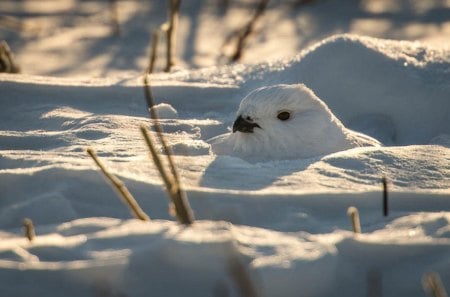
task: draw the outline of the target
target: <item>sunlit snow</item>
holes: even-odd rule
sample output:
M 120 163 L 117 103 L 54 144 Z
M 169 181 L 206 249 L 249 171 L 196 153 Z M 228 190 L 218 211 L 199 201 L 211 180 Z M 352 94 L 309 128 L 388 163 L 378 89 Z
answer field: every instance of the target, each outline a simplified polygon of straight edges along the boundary
M 260 296 L 373 296 L 378 291 L 383 296 L 424 296 L 421 281 L 425 272 L 439 272 L 446 289 L 450 288 L 450 50 L 433 45 L 403 40 L 398 41 L 344 34 L 316 40 L 313 45 L 295 55 L 288 47 L 282 52 L 291 55 L 282 59 L 254 59 L 251 63 L 196 69 L 180 68 L 170 73 L 151 74 L 150 80 L 164 134 L 171 148 L 196 219 L 191 227 L 180 226 L 170 214 L 168 202 L 160 176 L 149 155 L 139 129 L 142 124 L 153 130 L 145 101 L 139 61 L 129 69 L 121 61 L 106 67 L 107 54 L 92 54 L 83 66 L 70 68 L 83 57 L 75 56 L 63 61 L 57 56 L 66 71 L 55 61 L 20 75 L 0 74 L 0 296 L 242 296 L 232 271 L 232 262 L 239 259 Z M 315 94 L 345 128 L 377 139 L 383 145 L 346 148 L 291 158 L 264 155 L 255 162 L 232 152 L 216 155 L 208 140 L 231 131 L 242 100 L 254 89 L 281 84 L 288 85 L 303 84 Z M 92 147 L 107 167 L 123 181 L 152 220 L 146 223 L 134 219 L 86 153 L 86 147 Z M 71 38 L 84 38 L 88 44 L 106 34 L 100 26 L 89 32 L 89 23 L 77 28 L 66 28 Z M 383 7 L 393 14 L 399 6 L 389 1 L 365 1 L 358 8 L 374 14 Z M 64 51 L 54 35 L 49 33 L 37 43 L 37 52 Z M 349 206 L 358 207 L 363 234 L 353 234 L 347 212 Z M 384 175 L 389 181 L 389 216 L 383 217 L 381 179 Z M 26 10 L 46 12 L 50 9 L 66 11 L 78 1 L 63 1 L 56 7 L 35 7 L 28 0 Z M 36 238 L 31 242 L 24 237 L 21 225 L 24 218 L 31 218 L 36 228 Z M 369 19 L 361 18 L 352 33 L 376 33 Z M 188 56 L 187 62 L 198 61 L 198 65 L 210 64 L 209 55 L 200 56 L 204 45 L 197 45 L 198 54 Z M 134 2 L 123 1 L 123 19 L 137 11 Z M 284 20 L 274 32 L 289 32 L 300 25 Z M 148 17 L 138 13 L 139 19 L 123 27 L 134 32 L 136 23 Z M 335 1 L 318 1 L 320 7 L 339 7 Z M 25 56 L 26 46 L 19 54 L 27 69 L 32 63 Z M 89 46 L 75 44 L 73 51 L 85 53 Z M 99 3 L 93 2 L 79 9 L 87 13 Z M 304 37 L 319 28 L 303 26 Z M 261 48 L 260 53 L 270 52 L 276 41 Z M 213 11 L 203 14 L 206 23 L 215 17 Z M 283 11 L 270 11 L 267 18 L 274 19 Z M 137 41 L 136 50 L 145 50 L 145 41 Z M 426 12 L 428 8 L 415 2 L 414 9 Z M 393 26 L 390 22 L 373 21 L 378 26 Z M 202 25 L 202 35 L 214 29 Z M 317 132 L 317 125 L 309 125 L 310 132 Z M 200 7 L 190 3 L 189 13 Z M 100 69 L 111 76 L 100 78 Z M 307 5 L 307 13 L 319 8 Z M 3 9 L 14 11 L 14 5 L 10 4 Z M 100 45 L 111 47 L 112 39 Z M 60 22 L 58 18 L 49 18 L 48 22 Z M 439 35 L 429 35 L 422 40 L 432 39 Z M 342 8 L 349 14 L 350 5 Z M 300 141 L 298 151 L 305 150 Z

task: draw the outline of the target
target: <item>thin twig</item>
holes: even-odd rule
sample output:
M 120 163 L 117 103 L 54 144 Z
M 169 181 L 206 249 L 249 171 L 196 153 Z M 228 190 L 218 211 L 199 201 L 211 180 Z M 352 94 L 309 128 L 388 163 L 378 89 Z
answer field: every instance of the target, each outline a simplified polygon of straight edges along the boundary
M 173 176 L 171 177 L 164 167 L 160 156 L 157 151 L 154 143 L 155 141 L 151 138 L 150 134 L 145 126 L 141 126 L 141 131 L 148 146 L 153 160 L 162 178 L 167 190 L 167 192 L 175 209 L 175 213 L 177 218 L 179 222 L 183 224 L 188 225 L 192 224 L 194 219 L 184 190 L 180 187 L 180 183 Z
M 242 28 L 234 32 L 229 36 L 226 39 L 222 48 L 224 48 L 228 43 L 237 38 L 237 42 L 236 47 L 233 53 L 230 58 L 230 62 L 236 62 L 241 59 L 246 42 L 250 35 L 253 33 L 256 22 L 262 17 L 265 11 L 270 0 L 261 0 L 258 4 L 256 8 L 255 13 L 248 23 Z
M 389 212 L 388 197 L 388 182 L 386 177 L 384 176 L 382 177 L 383 193 L 383 214 L 385 217 L 388 216 Z
M 155 108 L 153 108 L 155 105 L 152 92 L 151 87 L 148 80 L 148 76 L 144 74 L 144 92 L 147 104 L 148 109 L 150 116 L 153 121 L 153 125 L 160 141 L 163 148 L 163 150 L 167 157 L 173 178 L 177 184 L 179 181 L 179 176 L 176 168 L 173 161 L 173 153 L 165 140 L 163 136 L 163 130 L 160 124 L 159 117 L 157 113 Z
M 23 222 L 24 232 L 25 230 L 25 235 L 31 243 L 33 241 L 36 235 L 35 234 L 35 229 L 32 220 L 28 218 L 25 218 Z
M 166 43 L 167 47 L 166 54 L 166 63 L 165 72 L 170 72 L 171 69 L 175 64 L 174 58 L 175 54 L 176 33 L 177 29 L 181 0 L 168 0 L 169 4 L 169 20 L 167 29 L 166 33 L 167 39 Z
M 140 128 L 142 134 L 151 154 L 153 160 L 160 174 L 165 185 L 169 195 L 173 198 L 173 197 L 176 193 L 176 189 L 175 191 L 174 187 L 175 184 L 172 178 L 169 174 L 165 169 L 163 163 L 157 150 L 155 146 L 155 142 L 148 130 L 143 124 Z
M 163 136 L 163 131 L 159 121 L 159 118 L 154 107 L 154 102 L 150 84 L 149 85 L 147 74 L 144 74 L 144 92 L 150 116 L 153 121 L 153 125 L 168 161 L 171 177 L 168 174 L 162 166 L 163 171 L 158 168 L 165 183 L 170 197 L 175 208 L 177 218 L 181 224 L 189 225 L 193 223 L 194 219 L 193 214 L 188 201 L 186 193 L 182 187 L 179 175 L 173 159 L 173 153 Z M 142 129 L 141 130 L 152 154 L 152 156 L 156 166 L 158 167 L 157 160 L 152 152 L 155 146 L 150 137 L 145 137 L 146 128 Z M 167 178 L 163 177 L 163 174 L 167 176 Z M 159 161 L 159 163 L 163 163 Z
M 121 180 L 120 180 L 115 176 L 109 172 L 99 159 L 92 148 L 87 148 L 87 152 L 101 170 L 104 175 L 111 183 L 118 192 L 123 201 L 128 205 L 134 216 L 138 219 L 145 221 L 149 221 L 150 217 L 143 211 L 137 202 Z
M 424 289 L 428 296 L 433 297 L 446 297 L 448 296 L 446 291 L 443 285 L 440 277 L 438 273 L 434 272 L 425 273 L 422 279 L 422 285 Z
M 154 30 L 152 34 L 152 38 L 151 49 L 149 58 L 149 62 L 146 73 L 149 74 L 153 73 L 154 69 L 155 62 L 157 57 L 157 53 L 159 40 L 159 30 Z
M 1 42 L 0 40 L 0 72 L 9 73 L 18 73 L 20 72 L 20 68 L 15 61 L 12 53 L 11 50 L 6 41 L 2 40 Z
M 119 36 L 120 34 L 120 28 L 119 13 L 117 0 L 109 0 L 110 6 L 110 15 L 112 30 L 113 35 L 115 36 Z
M 359 215 L 358 211 L 356 207 L 349 207 L 347 211 L 347 213 L 350 218 L 352 224 L 352 228 L 354 233 L 357 234 L 361 233 L 361 229 Z

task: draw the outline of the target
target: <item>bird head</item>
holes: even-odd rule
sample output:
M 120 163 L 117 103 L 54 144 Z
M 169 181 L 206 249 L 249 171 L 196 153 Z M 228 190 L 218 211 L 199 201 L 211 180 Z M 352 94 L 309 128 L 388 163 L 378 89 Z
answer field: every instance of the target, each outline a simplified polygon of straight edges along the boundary
M 343 128 L 342 124 L 334 116 L 326 105 L 308 88 L 304 84 L 288 85 L 281 84 L 259 88 L 251 92 L 242 100 L 237 113 L 237 117 L 233 125 L 234 150 L 248 159 L 254 156 L 271 159 L 284 159 L 317 155 L 317 145 L 321 143 L 326 145 L 327 140 L 323 139 L 330 136 L 328 129 L 332 127 Z

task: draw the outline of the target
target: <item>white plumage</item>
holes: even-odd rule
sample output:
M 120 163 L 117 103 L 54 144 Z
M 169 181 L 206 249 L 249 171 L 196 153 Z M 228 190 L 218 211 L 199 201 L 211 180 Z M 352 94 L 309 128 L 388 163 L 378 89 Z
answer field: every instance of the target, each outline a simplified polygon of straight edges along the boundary
M 308 88 L 304 84 L 290 85 L 284 85 L 280 84 L 256 89 L 247 95 L 241 102 L 233 128 L 233 132 L 217 136 L 209 141 L 214 154 L 236 156 L 251 162 L 304 158 L 308 158 L 362 146 L 380 146 L 378 141 L 366 135 L 348 129 L 335 117 L 326 104 L 322 101 Z

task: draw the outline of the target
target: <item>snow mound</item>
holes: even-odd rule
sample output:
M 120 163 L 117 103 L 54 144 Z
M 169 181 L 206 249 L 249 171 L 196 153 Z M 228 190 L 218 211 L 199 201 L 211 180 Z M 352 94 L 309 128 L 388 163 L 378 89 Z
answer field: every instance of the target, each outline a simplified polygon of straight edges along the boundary
M 37 228 L 38 237 L 31 244 L 25 239 L 11 234 L 9 238 L 3 239 L 0 248 L 0 274 L 3 284 L 9 284 L 1 287 L 0 292 L 6 296 L 25 296 L 31 293 L 41 295 L 57 290 L 64 292 L 66 296 L 94 296 L 107 293 L 115 295 L 139 296 L 151 293 L 160 296 L 178 296 L 182 293 L 188 296 L 211 295 L 227 292 L 233 296 L 240 296 L 234 269 L 236 260 L 250 276 L 250 280 L 261 296 L 298 296 L 299 291 L 311 296 L 323 296 L 362 295 L 371 288 L 384 291 L 386 296 L 397 296 L 404 293 L 412 296 L 421 295 L 420 279 L 424 270 L 438 271 L 444 279 L 448 277 L 449 229 L 450 214 L 442 212 L 433 214 L 419 213 L 396 219 L 388 224 L 355 236 L 351 232 L 340 230 L 325 234 L 313 235 L 303 232 L 290 234 L 243 226 L 235 226 L 225 222 L 199 221 L 189 229 L 167 221 L 142 222 L 135 220 L 121 220 L 106 218 L 81 219 L 53 226 L 44 226 Z M 33 285 L 39 279 L 39 286 Z
M 151 293 L 160 296 L 177 296 L 182 292 L 190 296 L 209 295 L 220 289 L 236 291 L 236 285 L 233 281 L 232 269 L 233 261 L 240 261 L 245 268 L 249 263 L 252 274 L 259 276 L 253 280 L 266 297 L 281 291 L 286 296 L 295 296 L 300 288 L 310 296 L 318 296 L 329 291 L 336 271 L 336 251 L 333 246 L 304 236 L 297 236 L 250 227 L 236 226 L 223 222 L 197 222 L 192 228 L 185 228 L 173 222 L 159 221 L 144 223 L 135 220 L 121 221 L 114 219 L 97 218 L 77 220 L 52 227 L 38 228 L 38 236 L 34 242 L 30 244 L 23 238 L 13 237 L 3 241 L 0 250 L 0 274 L 4 283 L 20 283 L 21 287 L 3 286 L 0 291 L 4 296 L 24 296 L 31 293 L 32 283 L 36 281 L 35 276 L 40 279 L 42 284 L 33 290 L 33 294 L 46 294 L 57 287 L 70 296 L 79 296 L 80 292 L 89 297 L 103 289 L 133 296 Z M 312 282 L 316 282 L 320 277 L 322 286 L 308 286 Z M 48 278 L 52 279 L 52 283 L 42 281 Z M 297 277 L 301 278 L 294 282 Z
M 178 112 L 170 105 L 166 103 L 160 103 L 150 108 L 153 109 L 155 111 L 160 119 L 170 119 L 177 118 L 178 116 Z
M 345 125 L 354 130 L 359 130 L 368 124 L 360 121 L 370 117 L 382 118 L 395 130 L 386 132 L 394 145 L 425 144 L 440 134 L 450 134 L 450 88 L 448 81 L 450 74 L 450 51 L 436 50 L 417 43 L 401 41 L 392 41 L 345 35 L 330 38 L 326 40 L 299 56 L 297 61 L 291 62 L 280 71 L 276 81 L 294 83 L 303 82 L 316 93 Z M 361 131 L 370 135 L 370 131 Z
M 143 94 L 142 77 L 98 79 L 64 79 L 18 75 L 0 75 L 0 257 L 0 295 L 17 297 L 34 295 L 51 296 L 60 291 L 66 296 L 138 296 L 151 294 L 169 296 L 239 296 L 237 285 L 229 271 L 230 256 L 240 260 L 261 296 L 298 296 L 300 291 L 309 296 L 365 296 L 368 291 L 383 292 L 383 296 L 422 296 L 421 277 L 425 271 L 437 271 L 444 280 L 449 278 L 450 166 L 450 122 L 449 51 L 438 51 L 415 43 L 390 41 L 352 36 L 338 36 L 326 40 L 292 59 L 255 65 L 241 65 L 151 75 L 154 98 L 168 114 L 161 122 L 168 143 L 176 153 L 174 159 L 197 220 L 192 227 L 181 227 L 169 216 L 167 199 L 157 170 L 149 158 L 139 127 L 144 124 L 152 128 Z M 207 139 L 229 132 L 242 98 L 252 90 L 271 85 L 300 83 L 307 85 L 346 127 L 382 140 L 387 145 L 380 147 L 358 147 L 311 158 L 250 163 L 238 157 L 211 154 Z M 87 146 L 92 147 L 111 172 L 121 179 L 153 222 L 135 221 L 84 151 Z M 353 235 L 346 212 L 349 206 L 358 207 L 363 234 Z M 20 225 L 26 216 L 36 224 L 36 239 L 30 243 L 23 237 Z M 381 178 L 384 174 L 389 180 L 389 216 L 383 218 Z

